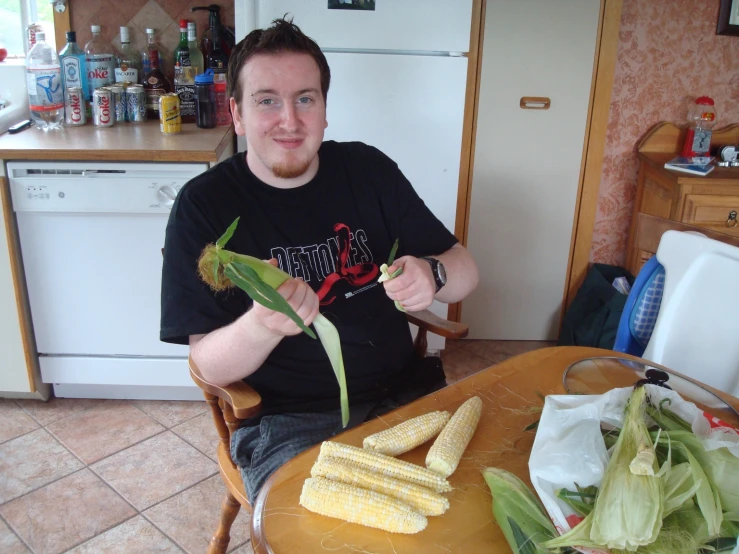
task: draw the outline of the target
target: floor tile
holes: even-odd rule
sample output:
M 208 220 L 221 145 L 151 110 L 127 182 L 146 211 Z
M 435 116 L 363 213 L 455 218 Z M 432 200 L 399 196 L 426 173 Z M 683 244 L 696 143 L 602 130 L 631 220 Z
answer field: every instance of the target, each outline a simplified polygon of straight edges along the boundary
M 254 549 L 253 551 L 252 545 L 250 541 L 248 541 L 248 542 L 231 551 L 230 550 L 231 554 L 254 554 Z
M 165 429 L 145 414 L 130 402 L 115 400 L 109 400 L 101 403 L 86 410 L 46 426 L 61 442 L 87 464 L 92 463 L 126 448 Z
M 225 485 L 218 474 L 207 480 L 147 510 L 143 514 L 171 539 L 190 554 L 201 554 L 206 551 L 211 537 L 216 530 L 220 517 L 221 505 L 226 493 Z M 233 524 L 231 531 L 231 544 L 240 545 L 246 542 L 248 537 L 248 516 L 242 508 Z
M 107 483 L 139 510 L 143 510 L 219 472 L 217 464 L 168 430 L 94 464 L 90 467 Z
M 174 432 L 210 458 L 217 462 L 217 448 L 220 438 L 217 431 L 210 410 L 186 422 L 171 429 Z
M 468 352 L 464 348 L 459 348 L 447 353 L 442 353 L 442 362 L 448 385 L 451 384 L 490 366 L 491 362 L 482 357 Z
M 39 429 L 33 432 L 4 443 L 0 447 L 0 504 L 7 502 L 24 494 L 65 476 L 85 466 L 44 429 Z
M 121 524 L 77 547 L 67 552 L 67 554 L 121 554 L 140 553 L 153 554 L 157 553 L 176 554 L 181 554 L 182 550 L 140 515 Z
M 75 473 L 1 506 L 0 513 L 20 537 L 38 554 L 58 554 L 93 537 L 135 515 L 135 511 L 122 499 L 88 469 L 83 469 Z
M 171 428 L 208 410 L 208 404 L 204 401 L 156 401 L 138 400 L 133 402 L 143 411 L 151 417 L 166 427 Z
M 3 554 L 30 554 L 30 552 L 22 542 L 5 523 L 4 521 L 0 520 L 0 552 Z
M 458 347 L 470 353 L 478 355 L 495 363 L 499 363 L 511 357 L 535 350 L 552 346 L 556 344 L 555 342 L 543 341 L 510 341 L 488 340 L 461 340 L 463 344 Z
M 7 441 L 29 432 L 39 427 L 38 423 L 26 414 L 13 400 L 5 399 L 0 399 L 0 443 Z
M 84 410 L 101 403 L 100 399 L 55 398 L 55 397 L 46 402 L 38 400 L 18 400 L 19 405 L 32 417 L 42 425 L 44 426 Z

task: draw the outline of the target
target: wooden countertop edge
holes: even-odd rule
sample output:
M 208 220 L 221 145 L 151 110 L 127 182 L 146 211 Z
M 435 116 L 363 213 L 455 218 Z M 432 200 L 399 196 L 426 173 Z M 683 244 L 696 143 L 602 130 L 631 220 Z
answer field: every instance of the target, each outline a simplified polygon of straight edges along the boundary
M 233 134 L 227 133 L 215 151 L 198 151 L 132 150 L 16 150 L 0 150 L 0 159 L 7 160 L 54 160 L 74 161 L 78 160 L 91 161 L 109 161 L 113 162 L 122 161 L 145 162 L 217 162 Z

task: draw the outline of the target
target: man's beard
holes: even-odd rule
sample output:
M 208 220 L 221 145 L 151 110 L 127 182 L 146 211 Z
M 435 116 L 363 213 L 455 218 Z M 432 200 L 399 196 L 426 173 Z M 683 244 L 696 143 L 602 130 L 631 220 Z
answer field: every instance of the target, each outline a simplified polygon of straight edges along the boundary
M 310 160 L 296 161 L 290 160 L 285 162 L 274 164 L 271 169 L 274 176 L 285 179 L 290 179 L 298 177 L 304 174 L 309 168 L 311 164 Z

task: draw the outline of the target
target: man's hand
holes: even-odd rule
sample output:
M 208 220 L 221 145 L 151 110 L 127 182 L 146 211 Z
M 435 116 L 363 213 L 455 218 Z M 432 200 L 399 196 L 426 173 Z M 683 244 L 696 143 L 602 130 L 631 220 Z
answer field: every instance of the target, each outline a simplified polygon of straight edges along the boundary
M 312 323 L 319 311 L 319 298 L 307 283 L 299 279 L 290 278 L 276 290 L 280 295 L 284 297 L 297 314 L 304 322 L 308 326 Z M 282 336 L 290 336 L 299 334 L 303 331 L 289 318 L 283 314 L 274 311 L 254 301 L 253 307 L 250 311 L 255 323 L 275 335 Z M 277 260 L 273 258 L 268 262 L 277 266 Z
M 426 261 L 412 256 L 405 256 L 396 260 L 388 269 L 390 274 L 403 267 L 403 272 L 393 279 L 383 282 L 387 296 L 391 299 L 400 302 L 404 309 L 410 312 L 418 311 L 428 308 L 433 302 L 436 289 L 435 282 L 430 264 Z

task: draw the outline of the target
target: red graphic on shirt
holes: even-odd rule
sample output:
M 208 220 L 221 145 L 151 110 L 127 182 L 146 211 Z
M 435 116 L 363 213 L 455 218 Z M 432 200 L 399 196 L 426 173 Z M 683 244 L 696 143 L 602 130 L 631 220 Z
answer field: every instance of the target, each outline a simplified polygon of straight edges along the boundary
M 344 280 L 354 287 L 360 287 L 368 284 L 376 277 L 379 272 L 378 266 L 373 263 L 364 263 L 349 267 L 349 259 L 351 246 L 350 242 L 351 232 L 350 228 L 346 225 L 342 223 L 337 223 L 334 227 L 339 243 L 339 248 L 337 266 L 337 271 L 328 275 L 317 293 L 321 306 L 330 305 L 336 298 L 335 293 L 328 298 L 328 294 L 335 283 L 339 281 Z

